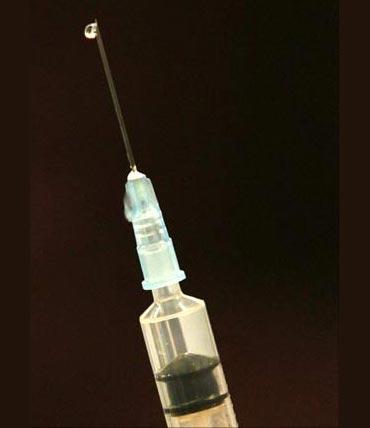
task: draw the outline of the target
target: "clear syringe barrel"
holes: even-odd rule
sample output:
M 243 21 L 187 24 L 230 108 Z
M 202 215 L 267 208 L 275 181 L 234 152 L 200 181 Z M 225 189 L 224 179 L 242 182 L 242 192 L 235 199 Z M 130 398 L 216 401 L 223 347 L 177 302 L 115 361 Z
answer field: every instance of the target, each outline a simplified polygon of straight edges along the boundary
M 238 427 L 219 356 L 217 350 L 204 301 L 182 293 L 179 284 L 153 290 L 154 303 L 140 316 L 140 322 L 166 420 L 169 427 Z
M 125 206 L 126 217 L 133 225 L 139 258 L 144 277 L 143 289 L 152 290 L 154 302 L 140 317 L 141 326 L 167 424 L 170 427 L 238 427 L 206 309 L 204 301 L 183 294 L 178 283 L 185 278 L 185 274 L 179 267 L 172 241 L 168 234 L 163 218 L 151 181 L 144 174 L 134 171 L 129 174 L 126 185 Z

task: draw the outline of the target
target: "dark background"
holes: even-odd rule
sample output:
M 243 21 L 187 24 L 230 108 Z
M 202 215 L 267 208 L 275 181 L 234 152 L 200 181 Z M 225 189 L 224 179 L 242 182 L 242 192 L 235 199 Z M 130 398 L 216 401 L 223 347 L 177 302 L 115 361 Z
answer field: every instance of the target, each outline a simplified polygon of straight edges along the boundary
M 337 24 L 338 6 L 336 1 L 130 1 L 31 1 L 30 68 L 31 198 L 31 419 L 33 426 L 70 427 L 164 426 L 164 420 L 137 318 L 151 302 L 151 294 L 140 289 L 142 280 L 131 225 L 124 220 L 122 200 L 128 166 L 96 44 L 82 36 L 85 25 L 98 17 L 139 169 L 152 178 L 180 264 L 189 278 L 181 284 L 185 293 L 205 298 L 239 423 L 245 427 L 333 426 L 337 424 L 337 153 Z

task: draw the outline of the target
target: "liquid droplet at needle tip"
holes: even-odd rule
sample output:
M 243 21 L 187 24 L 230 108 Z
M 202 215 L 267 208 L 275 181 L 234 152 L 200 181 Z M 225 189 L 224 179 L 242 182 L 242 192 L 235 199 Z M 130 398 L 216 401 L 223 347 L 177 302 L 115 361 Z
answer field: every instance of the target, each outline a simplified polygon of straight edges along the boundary
M 97 35 L 97 24 L 95 23 L 89 23 L 85 28 L 84 34 L 86 38 L 91 39 L 95 39 Z

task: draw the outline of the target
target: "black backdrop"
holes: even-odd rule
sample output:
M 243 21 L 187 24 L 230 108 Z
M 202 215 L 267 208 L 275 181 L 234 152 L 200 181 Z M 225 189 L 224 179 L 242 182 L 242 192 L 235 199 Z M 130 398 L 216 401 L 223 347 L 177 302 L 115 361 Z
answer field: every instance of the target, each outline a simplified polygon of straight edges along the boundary
M 123 219 L 122 198 L 128 166 L 95 41 L 85 40 L 83 26 L 98 17 L 139 168 L 152 179 L 181 265 L 189 278 L 181 284 L 186 292 L 206 300 L 240 426 L 334 426 L 337 422 L 337 360 L 336 337 L 337 273 L 337 1 L 125 1 L 31 1 L 30 40 L 31 232 L 31 415 L 33 426 L 79 427 L 163 426 L 164 421 L 137 317 L 151 302 L 150 293 L 143 291 L 131 225 Z

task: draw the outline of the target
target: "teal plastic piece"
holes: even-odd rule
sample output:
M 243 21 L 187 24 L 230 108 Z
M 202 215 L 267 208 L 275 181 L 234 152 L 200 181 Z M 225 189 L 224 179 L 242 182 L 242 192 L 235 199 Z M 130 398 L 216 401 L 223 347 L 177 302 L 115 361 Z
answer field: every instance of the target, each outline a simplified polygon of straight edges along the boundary
M 168 286 L 179 282 L 186 278 L 184 271 L 180 270 L 178 262 L 172 241 L 168 234 L 153 186 L 150 179 L 143 174 L 133 170 L 129 175 L 125 186 L 126 190 L 124 201 L 125 214 L 128 221 L 132 222 L 137 246 L 137 250 L 144 278 L 142 285 L 145 290 L 150 290 Z

